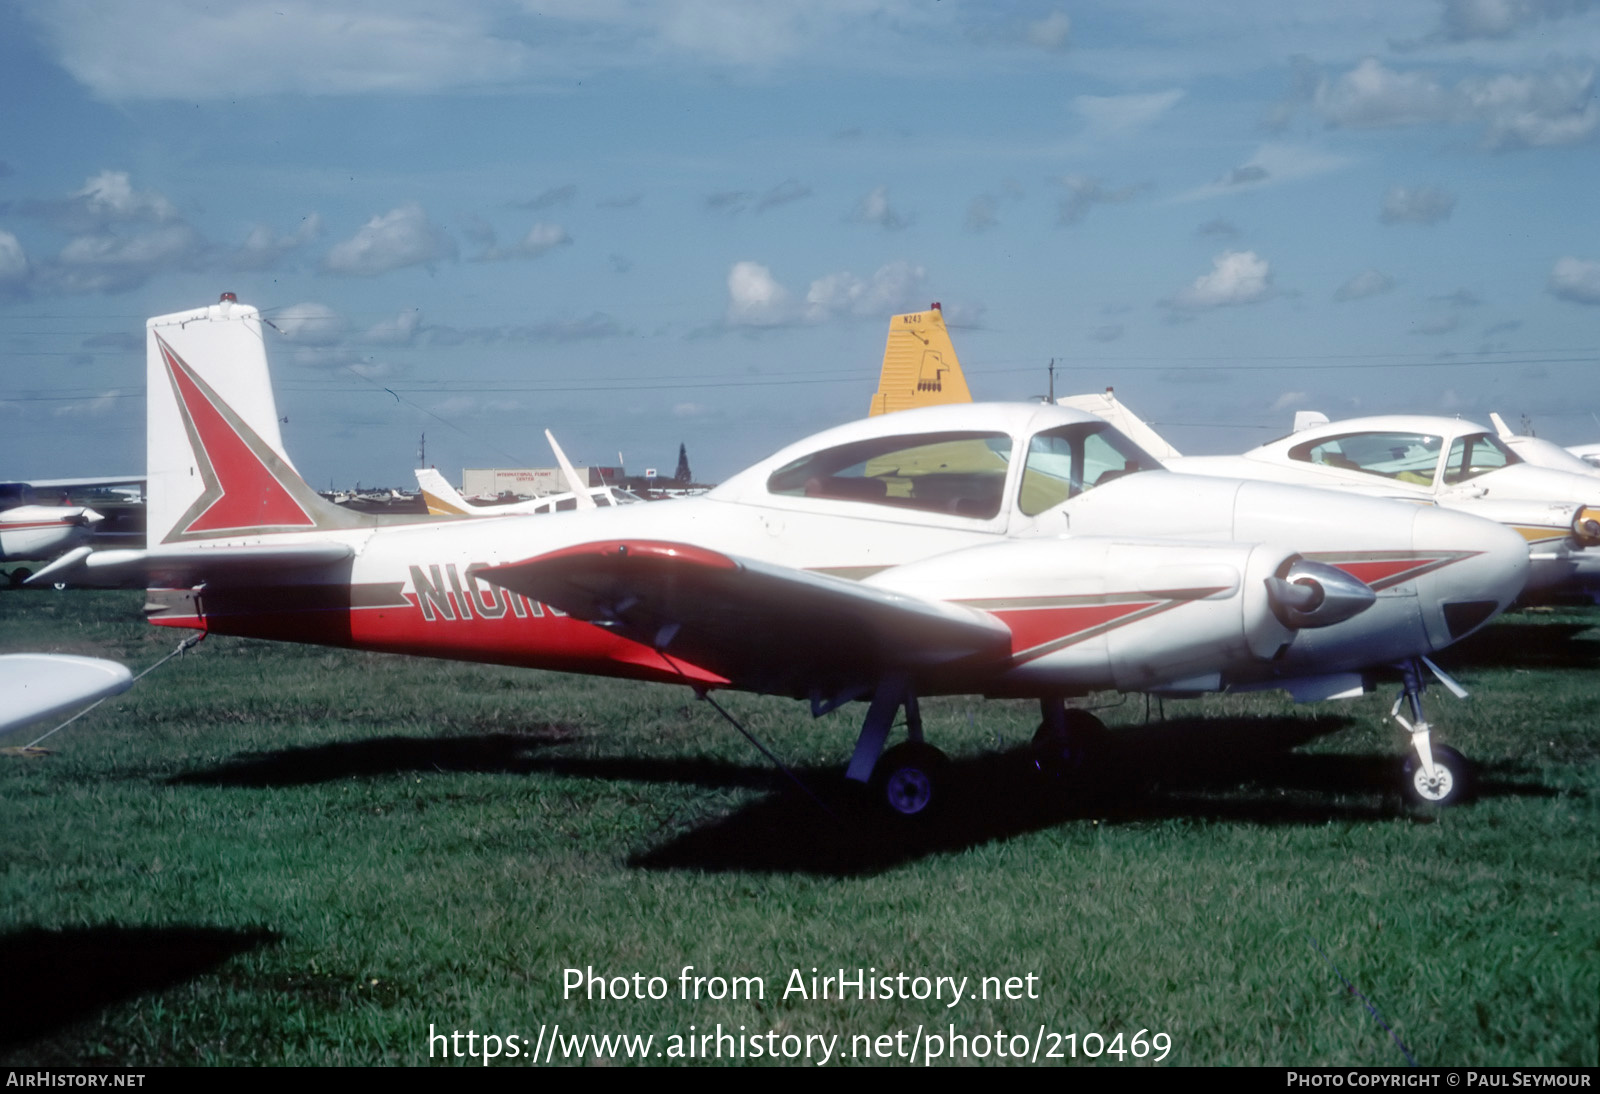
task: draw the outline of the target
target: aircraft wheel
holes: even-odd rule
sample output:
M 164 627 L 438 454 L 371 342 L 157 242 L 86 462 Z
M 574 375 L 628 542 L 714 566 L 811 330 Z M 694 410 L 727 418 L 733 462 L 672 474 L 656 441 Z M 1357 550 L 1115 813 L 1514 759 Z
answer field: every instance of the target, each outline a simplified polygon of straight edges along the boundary
M 1033 738 L 1031 748 L 1034 767 L 1042 775 L 1049 779 L 1061 781 L 1076 781 L 1090 776 L 1102 765 L 1109 747 L 1109 733 L 1102 722 L 1088 711 L 1067 709 L 1063 726 L 1053 726 L 1047 721 L 1041 723 Z
M 943 781 L 948 760 L 942 752 L 928 745 L 915 742 L 905 742 L 886 751 L 880 758 L 874 773 L 874 797 L 894 816 L 908 818 L 927 816 L 942 802 L 946 790 Z
M 1415 803 L 1443 807 L 1461 803 L 1469 794 L 1471 782 L 1471 764 L 1458 751 L 1447 746 L 1436 745 L 1431 748 L 1434 770 L 1431 778 L 1424 773 L 1421 763 L 1414 753 L 1407 756 L 1404 766 L 1404 787 L 1407 797 Z
M 9 578 L 12 588 L 22 588 L 27 579 L 31 576 L 32 571 L 25 567 L 18 567 L 10 572 Z

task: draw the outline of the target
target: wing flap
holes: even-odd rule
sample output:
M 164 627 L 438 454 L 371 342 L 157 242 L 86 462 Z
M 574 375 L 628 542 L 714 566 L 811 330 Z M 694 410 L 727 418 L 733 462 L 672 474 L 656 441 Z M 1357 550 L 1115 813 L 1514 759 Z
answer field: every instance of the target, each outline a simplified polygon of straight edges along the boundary
M 803 695 L 815 689 L 873 682 L 889 671 L 925 671 L 952 664 L 1009 656 L 1011 631 L 990 613 L 678 543 L 610 540 L 579 545 L 478 572 L 477 576 L 725 676 L 737 686 L 772 693 Z

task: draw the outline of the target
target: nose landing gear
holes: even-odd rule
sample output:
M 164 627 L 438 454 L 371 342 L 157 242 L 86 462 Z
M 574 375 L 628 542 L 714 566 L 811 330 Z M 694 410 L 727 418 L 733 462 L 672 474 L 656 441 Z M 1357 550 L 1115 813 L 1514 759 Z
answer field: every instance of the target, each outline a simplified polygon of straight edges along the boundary
M 1459 698 L 1465 698 L 1468 692 L 1425 657 L 1401 663 L 1402 689 L 1391 710 L 1391 717 L 1410 733 L 1413 755 L 1408 756 L 1403 766 L 1403 787 L 1406 797 L 1415 803 L 1440 807 L 1458 804 L 1467 799 L 1471 788 L 1471 765 L 1462 754 L 1451 747 L 1431 744 L 1431 728 L 1423 711 L 1421 696 L 1427 685 L 1425 670 Z M 1400 714 L 1402 704 L 1409 707 L 1410 720 Z

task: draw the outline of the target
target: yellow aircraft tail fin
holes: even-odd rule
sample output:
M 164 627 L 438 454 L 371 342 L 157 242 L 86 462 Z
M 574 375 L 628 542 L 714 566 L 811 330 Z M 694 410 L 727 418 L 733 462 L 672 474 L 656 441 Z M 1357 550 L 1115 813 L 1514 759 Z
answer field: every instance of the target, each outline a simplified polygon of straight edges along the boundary
M 891 316 L 879 386 L 872 399 L 869 415 L 873 416 L 916 407 L 971 402 L 972 398 L 952 345 L 939 304 L 935 302 L 927 311 Z

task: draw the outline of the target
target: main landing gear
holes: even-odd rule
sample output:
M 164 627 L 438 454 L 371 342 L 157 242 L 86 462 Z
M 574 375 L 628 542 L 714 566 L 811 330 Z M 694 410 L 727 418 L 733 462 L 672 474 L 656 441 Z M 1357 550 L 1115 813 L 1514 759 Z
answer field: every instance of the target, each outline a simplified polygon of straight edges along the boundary
M 1111 746 L 1110 735 L 1103 723 L 1091 713 L 1080 709 L 1067 709 L 1061 699 L 1043 698 L 1041 702 L 1041 722 L 1032 740 L 1031 749 L 1033 764 L 1037 771 L 1048 779 L 1077 786 L 1084 785 L 1103 769 Z
M 917 699 L 906 677 L 894 676 L 882 680 L 876 688 L 846 775 L 847 780 L 867 785 L 873 800 L 893 817 L 920 818 L 935 812 L 948 795 L 946 772 L 949 762 L 941 751 L 925 743 Z M 905 708 L 908 740 L 885 751 L 884 745 L 900 708 Z
M 1400 664 L 1403 679 L 1402 689 L 1391 710 L 1391 717 L 1410 733 L 1413 754 L 1407 757 L 1403 767 L 1403 790 L 1412 802 L 1440 807 L 1457 804 L 1466 799 L 1471 789 L 1471 767 L 1465 757 L 1451 747 L 1431 744 L 1430 729 L 1422 707 L 1421 696 L 1427 685 L 1426 673 L 1430 673 L 1459 698 L 1466 698 L 1467 692 L 1426 658 L 1415 658 Z M 1405 704 L 1411 713 L 1409 720 L 1399 712 Z

